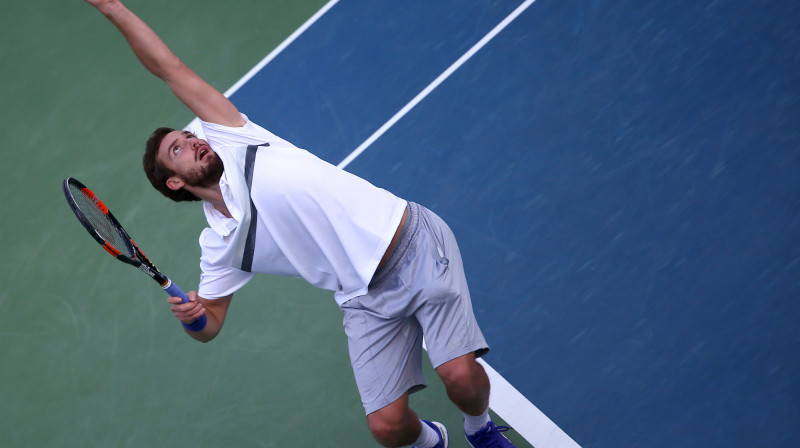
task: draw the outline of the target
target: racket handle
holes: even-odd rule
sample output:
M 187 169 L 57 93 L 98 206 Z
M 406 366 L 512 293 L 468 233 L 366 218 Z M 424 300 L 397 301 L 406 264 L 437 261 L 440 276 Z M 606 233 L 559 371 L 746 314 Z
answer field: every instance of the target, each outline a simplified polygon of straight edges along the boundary
M 169 279 L 167 279 L 167 285 L 162 287 L 166 293 L 172 297 L 180 297 L 183 303 L 189 302 L 188 296 L 176 285 Z M 206 326 L 207 318 L 205 314 L 190 323 L 181 323 L 187 330 L 195 332 L 200 331 Z

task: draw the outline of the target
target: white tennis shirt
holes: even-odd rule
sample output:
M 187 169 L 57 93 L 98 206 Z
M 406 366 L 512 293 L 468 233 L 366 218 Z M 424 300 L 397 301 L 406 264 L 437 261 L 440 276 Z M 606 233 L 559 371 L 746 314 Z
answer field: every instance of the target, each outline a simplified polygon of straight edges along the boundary
M 386 191 L 376 187 L 365 180 L 332 165 L 278 137 L 250 121 L 243 115 L 248 124 L 240 128 L 231 128 L 201 121 L 203 136 L 223 162 L 225 169 L 220 181 L 223 198 L 232 218 L 225 217 L 208 202 L 203 203 L 209 227 L 203 230 L 200 237 L 202 271 L 198 293 L 202 298 L 215 299 L 231 294 L 247 283 L 256 272 L 303 278 L 315 287 L 335 291 L 336 302 L 341 305 L 351 298 L 366 293 L 368 285 L 402 218 L 407 202 Z M 247 170 L 252 173 L 249 186 Z

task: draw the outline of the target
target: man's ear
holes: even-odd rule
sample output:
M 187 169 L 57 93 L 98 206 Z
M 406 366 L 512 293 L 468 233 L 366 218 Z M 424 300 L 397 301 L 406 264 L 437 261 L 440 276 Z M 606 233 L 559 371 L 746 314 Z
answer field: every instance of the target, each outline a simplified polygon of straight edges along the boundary
M 184 181 L 180 178 L 176 176 L 171 176 L 171 177 L 167 179 L 166 184 L 168 188 L 175 191 L 179 190 L 185 185 Z

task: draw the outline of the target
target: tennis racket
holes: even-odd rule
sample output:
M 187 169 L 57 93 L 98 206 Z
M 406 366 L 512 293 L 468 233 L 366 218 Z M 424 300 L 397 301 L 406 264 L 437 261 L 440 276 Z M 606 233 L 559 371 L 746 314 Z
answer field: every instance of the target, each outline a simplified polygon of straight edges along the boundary
M 86 186 L 74 178 L 68 178 L 63 181 L 63 192 L 70 207 L 80 222 L 90 234 L 110 255 L 123 262 L 137 268 L 154 280 L 172 297 L 181 297 L 184 304 L 189 301 L 187 295 L 165 275 L 159 271 L 143 253 L 102 201 Z M 205 327 L 207 318 L 203 315 L 190 324 L 183 323 L 184 327 L 191 331 L 200 331 Z

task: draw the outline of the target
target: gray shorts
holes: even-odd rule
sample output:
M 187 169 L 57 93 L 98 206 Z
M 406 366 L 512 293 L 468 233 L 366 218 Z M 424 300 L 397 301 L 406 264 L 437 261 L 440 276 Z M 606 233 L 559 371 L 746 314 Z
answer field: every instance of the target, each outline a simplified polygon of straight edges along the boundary
M 422 372 L 422 349 L 423 334 L 431 363 L 435 367 L 465 354 L 475 353 L 477 357 L 484 355 L 489 349 L 475 319 L 459 250 L 451 230 L 437 215 L 421 206 L 409 202 L 409 212 L 400 238 L 388 261 L 375 275 L 365 295 L 353 298 L 341 305 L 344 315 L 344 327 L 348 338 L 351 361 L 356 381 L 366 413 L 369 414 L 397 400 L 405 393 L 412 393 L 427 387 Z

